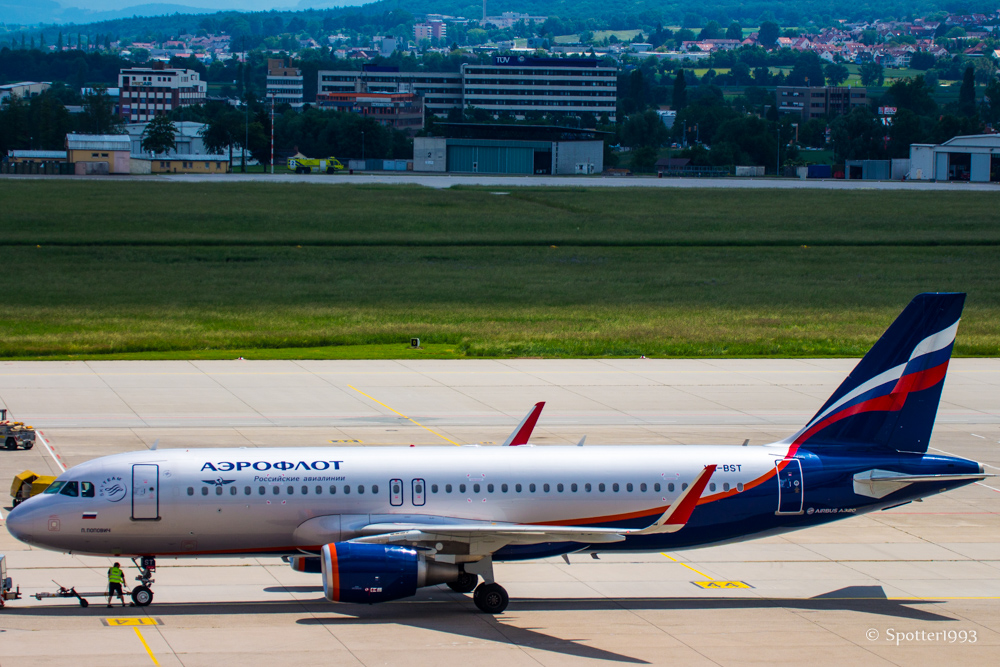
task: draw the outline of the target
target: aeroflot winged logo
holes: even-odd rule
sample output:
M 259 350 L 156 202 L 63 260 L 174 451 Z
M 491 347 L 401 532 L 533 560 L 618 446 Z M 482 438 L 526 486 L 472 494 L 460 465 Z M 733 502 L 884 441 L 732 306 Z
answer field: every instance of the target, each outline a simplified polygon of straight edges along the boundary
M 99 483 L 98 492 L 98 496 L 112 502 L 119 502 L 124 498 L 127 492 L 127 488 L 121 476 L 110 476 Z
M 304 461 L 294 462 L 286 461 L 270 462 L 266 461 L 246 462 L 205 462 L 201 468 L 202 472 L 209 470 L 218 472 L 239 471 L 250 469 L 258 471 L 278 470 L 282 471 L 297 470 L 314 471 L 339 470 L 343 460 L 338 461 L 318 461 L 308 462 Z

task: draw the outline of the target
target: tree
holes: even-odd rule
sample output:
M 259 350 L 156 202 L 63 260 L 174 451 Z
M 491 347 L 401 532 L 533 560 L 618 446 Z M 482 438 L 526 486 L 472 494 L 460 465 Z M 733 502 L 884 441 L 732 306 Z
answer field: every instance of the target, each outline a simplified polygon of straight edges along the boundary
M 868 62 L 861 65 L 860 70 L 860 74 L 862 85 L 866 86 L 881 86 L 884 80 L 884 71 L 881 64 L 873 62 Z
M 835 63 L 831 63 L 825 66 L 825 73 L 828 83 L 833 86 L 838 86 L 844 83 L 849 78 L 850 73 L 847 67 L 841 64 Z
M 936 115 L 938 106 L 931 96 L 931 89 L 926 84 L 923 76 L 919 76 L 913 79 L 897 80 L 888 90 L 885 102 L 891 106 L 895 106 L 901 109 L 907 109 L 919 116 L 929 116 Z
M 685 77 L 683 69 L 679 69 L 676 73 L 673 86 L 672 103 L 673 109 L 678 111 L 684 108 L 687 102 L 686 83 Z
M 849 114 L 835 118 L 831 124 L 831 139 L 834 146 L 837 161 L 853 159 L 880 159 L 884 157 L 884 142 L 885 128 L 868 106 L 853 108 Z
M 664 144 L 669 136 L 669 132 L 656 111 L 650 109 L 643 112 L 630 115 L 626 118 L 621 130 L 621 142 L 633 148 L 645 146 L 657 148 Z
M 920 50 L 911 55 L 910 68 L 925 71 L 933 67 L 936 63 L 936 58 L 928 52 Z
M 105 87 L 97 87 L 84 96 L 83 103 L 84 109 L 81 120 L 81 132 L 89 134 L 120 134 L 124 132 L 124 120 L 114 112 L 114 104 Z
M 892 118 L 892 123 L 889 129 L 889 158 L 908 158 L 910 154 L 910 145 L 916 143 L 922 143 L 925 139 L 920 117 L 910 110 L 903 108 L 898 110 Z
M 792 71 L 788 76 L 786 80 L 786 85 L 795 86 L 825 86 L 825 77 L 823 71 L 823 64 L 819 56 L 811 52 L 803 52 L 796 60 Z
M 707 23 L 702 29 L 699 34 L 699 40 L 718 39 L 721 32 L 721 27 L 719 23 L 713 20 Z
M 146 125 L 141 142 L 141 149 L 155 154 L 166 153 L 170 150 L 176 150 L 176 127 L 171 119 L 165 115 L 157 115 Z
M 976 115 L 975 76 L 974 69 L 971 65 L 966 68 L 964 73 L 962 85 L 959 92 L 959 110 L 964 116 L 969 117 Z
M 214 154 L 219 154 L 228 149 L 230 165 L 232 162 L 234 145 L 241 146 L 244 135 L 243 130 L 243 114 L 231 107 L 220 111 L 210 118 L 200 133 L 204 141 L 207 150 Z
M 742 41 L 743 37 L 742 27 L 740 23 L 734 20 L 727 29 L 726 34 L 726 39 L 734 40 L 738 40 Z
M 657 157 L 657 151 L 653 148 L 649 146 L 643 146 L 633 152 L 632 167 L 633 171 L 644 173 L 648 173 L 654 170 Z
M 1000 125 L 1000 80 L 994 79 L 985 89 L 983 97 L 983 112 L 984 120 L 988 123 L 995 129 Z
M 760 24 L 758 32 L 758 42 L 767 49 L 773 48 L 776 44 L 780 34 L 780 28 L 777 23 L 770 21 L 766 21 Z

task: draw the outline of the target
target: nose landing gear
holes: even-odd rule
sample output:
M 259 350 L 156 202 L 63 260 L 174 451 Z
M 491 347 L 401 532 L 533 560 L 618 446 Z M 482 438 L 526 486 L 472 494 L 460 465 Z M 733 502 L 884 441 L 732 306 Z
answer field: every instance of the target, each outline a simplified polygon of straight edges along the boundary
M 131 559 L 141 573 L 134 579 L 141 584 L 131 589 L 131 597 L 135 606 L 140 607 L 148 606 L 153 601 L 153 592 L 150 586 L 156 581 L 151 576 L 156 567 L 155 561 L 155 557 L 147 556 L 143 556 L 140 563 L 134 558 Z

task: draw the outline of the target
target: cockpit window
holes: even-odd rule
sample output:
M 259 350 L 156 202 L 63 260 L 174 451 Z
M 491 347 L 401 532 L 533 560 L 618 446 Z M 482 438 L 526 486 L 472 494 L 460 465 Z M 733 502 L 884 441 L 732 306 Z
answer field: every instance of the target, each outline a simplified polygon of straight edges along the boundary
M 62 489 L 59 494 L 73 497 L 77 497 L 79 494 L 79 483 L 75 481 L 66 482 Z
M 51 484 L 45 489 L 44 494 L 53 494 L 58 493 L 65 483 L 64 481 L 56 481 Z
M 95 487 L 93 483 L 89 482 L 81 482 L 81 497 L 91 498 L 95 496 Z

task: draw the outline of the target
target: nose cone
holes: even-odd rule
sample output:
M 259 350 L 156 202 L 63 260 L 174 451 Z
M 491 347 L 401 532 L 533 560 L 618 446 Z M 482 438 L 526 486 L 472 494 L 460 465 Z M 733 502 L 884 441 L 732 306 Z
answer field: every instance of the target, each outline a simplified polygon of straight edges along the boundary
M 6 518 L 5 524 L 8 531 L 13 537 L 23 542 L 27 543 L 31 543 L 31 533 L 32 515 L 34 514 L 30 508 L 26 508 L 22 506 L 18 506 L 12 510 Z

